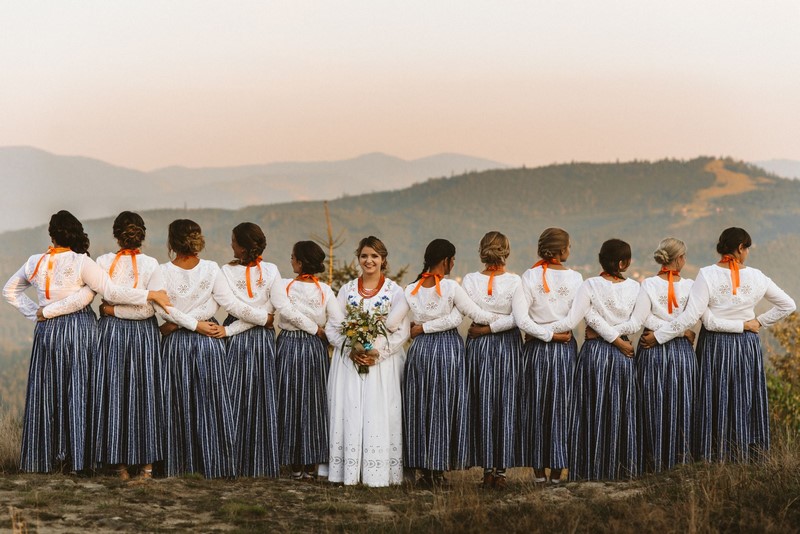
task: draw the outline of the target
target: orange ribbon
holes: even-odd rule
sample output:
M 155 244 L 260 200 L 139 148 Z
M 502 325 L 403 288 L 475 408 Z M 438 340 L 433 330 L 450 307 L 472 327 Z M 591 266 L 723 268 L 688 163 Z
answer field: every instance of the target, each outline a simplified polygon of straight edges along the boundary
M 624 278 L 620 276 L 609 273 L 605 271 L 602 271 L 599 276 L 603 277 L 601 276 L 605 275 L 608 276 L 616 280 L 624 280 Z
M 324 303 L 324 293 L 319 283 L 319 279 L 315 276 L 310 274 L 302 274 L 294 279 L 287 285 L 286 290 L 288 296 L 291 285 L 297 280 L 306 281 L 312 281 L 320 292 L 322 303 Z
M 251 267 L 257 267 L 259 272 L 259 277 L 258 281 L 260 284 L 263 280 L 263 274 L 262 270 L 260 266 L 260 261 L 261 263 L 263 257 L 259 256 L 252 262 L 246 265 L 246 285 L 249 298 L 253 298 L 253 294 L 252 290 L 250 272 Z
M 667 282 L 668 280 L 668 294 L 667 298 L 668 308 L 668 313 L 672 314 L 673 309 L 678 307 L 678 302 L 675 294 L 674 285 L 674 276 L 679 276 L 681 272 L 668 269 L 666 267 L 662 267 L 658 274 L 668 274 Z
M 533 269 L 539 266 L 542 266 L 543 273 L 542 274 L 543 288 L 545 293 L 549 293 L 550 291 L 549 287 L 546 280 L 546 272 L 549 265 L 561 265 L 561 261 L 556 258 L 551 258 L 549 259 L 544 259 L 540 260 L 534 264 L 531 268 Z
M 136 261 L 136 256 L 142 252 L 138 249 L 121 249 L 116 255 L 110 267 L 109 272 L 109 277 L 113 277 L 113 273 L 116 266 L 121 256 L 126 255 L 130 255 L 131 257 L 132 267 L 134 275 L 134 282 L 133 287 L 136 288 L 138 284 L 138 271 Z
M 32 282 L 38 272 L 40 266 L 45 257 L 49 255 L 45 280 L 45 295 L 48 300 L 50 297 L 50 281 L 52 276 L 54 256 L 57 254 L 64 252 L 71 251 L 70 247 L 49 247 L 46 253 L 41 256 L 29 280 Z
M 723 255 L 720 261 L 722 263 L 728 263 L 729 268 L 731 272 L 732 290 L 732 294 L 737 295 L 737 289 L 740 285 L 740 272 L 739 263 L 737 259 L 731 255 Z
M 488 295 L 492 296 L 493 292 L 493 279 L 497 271 L 504 271 L 504 266 L 493 265 L 486 268 L 486 271 L 489 271 L 488 291 Z
M 412 289 L 411 295 L 416 295 L 425 280 L 429 278 L 434 278 L 436 291 L 439 296 L 442 296 L 440 285 L 441 275 L 428 272 L 424 272 L 421 276 L 419 281 L 413 290 Z

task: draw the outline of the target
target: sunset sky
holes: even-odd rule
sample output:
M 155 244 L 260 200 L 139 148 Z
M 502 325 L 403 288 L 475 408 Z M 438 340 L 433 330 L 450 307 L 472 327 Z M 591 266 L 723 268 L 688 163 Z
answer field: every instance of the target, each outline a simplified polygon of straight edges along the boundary
M 0 146 L 29 145 L 60 154 L 84 155 L 143 170 L 170 165 L 218 166 L 292 160 L 342 159 L 377 150 L 410 159 L 442 152 L 456 152 L 527 166 L 576 160 L 597 161 L 726 155 L 747 160 L 800 157 L 800 1 L 738 0 L 478 1 L 186 1 L 1 1 L 0 11 Z

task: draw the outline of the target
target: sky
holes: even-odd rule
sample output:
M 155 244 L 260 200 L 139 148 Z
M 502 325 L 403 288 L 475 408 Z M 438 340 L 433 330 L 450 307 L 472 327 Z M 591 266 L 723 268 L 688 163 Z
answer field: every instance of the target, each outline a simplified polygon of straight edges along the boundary
M 87 156 L 144 171 L 171 165 L 222 166 L 283 161 L 337 160 L 380 151 L 408 159 L 455 151 L 515 165 L 533 166 L 559 162 L 730 156 L 749 161 L 776 158 L 800 159 L 800 2 L 777 0 L 649 0 L 401 1 L 254 1 L 0 0 L 0 146 L 30 145 L 59 154 Z

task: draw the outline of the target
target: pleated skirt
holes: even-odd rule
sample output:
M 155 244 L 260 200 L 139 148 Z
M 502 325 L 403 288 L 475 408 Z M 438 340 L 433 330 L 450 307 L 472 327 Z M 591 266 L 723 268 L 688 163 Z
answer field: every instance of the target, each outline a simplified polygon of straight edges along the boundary
M 92 466 L 92 452 L 88 419 L 90 414 L 89 388 L 91 368 L 97 341 L 97 321 L 94 312 L 88 306 L 81 311 L 36 323 L 28 379 L 21 449 L 20 470 L 27 472 L 49 473 L 60 467 L 67 471 L 80 471 Z
M 514 466 L 514 443 L 517 430 L 516 405 L 522 341 L 519 330 L 515 328 L 504 332 L 490 334 L 467 340 L 465 369 L 467 396 L 468 452 L 467 465 L 489 468 L 504 468 Z
M 275 338 L 273 330 L 261 326 L 257 326 L 227 339 L 227 359 L 232 408 L 235 425 L 235 455 L 238 475 L 253 477 L 263 476 L 277 477 L 279 473 L 277 412 L 276 405 Z M 226 325 L 236 319 L 230 317 L 225 321 Z
M 276 354 L 277 390 L 277 412 L 279 443 L 279 461 L 281 465 L 299 464 L 304 465 L 327 463 L 329 456 L 329 442 L 327 386 L 328 373 L 330 364 L 326 344 L 317 336 L 301 331 L 282 330 L 278 337 Z
M 455 328 L 444 332 L 420 335 L 414 338 L 408 353 L 403 384 L 403 447 L 406 467 L 441 471 L 465 467 L 467 458 L 467 407 L 464 369 L 465 349 L 463 341 Z
M 687 338 L 681 337 L 649 349 L 639 348 L 635 360 L 639 399 L 639 428 L 641 459 L 644 472 L 656 472 L 669 469 L 678 464 L 692 462 L 692 433 L 694 401 L 697 382 L 697 359 L 692 345 Z
M 166 476 L 174 476 L 186 473 L 202 473 L 206 478 L 235 477 L 234 435 L 235 427 L 228 386 L 225 341 L 184 329 L 180 329 L 162 339 L 162 366 L 164 401 L 164 471 Z
M 574 338 L 568 343 L 546 342 L 534 338 L 525 343 L 522 350 L 522 362 L 517 400 L 519 408 L 518 457 L 518 465 L 540 469 L 548 468 L 561 469 L 568 467 L 568 441 L 570 425 L 570 408 L 573 377 L 577 355 L 577 344 Z
M 96 449 L 95 460 L 102 464 L 148 464 L 162 460 L 161 432 L 162 398 L 160 348 L 160 336 L 156 317 L 143 320 L 129 320 L 106 316 L 99 320 L 99 338 L 93 375 L 94 424 Z
M 571 427 L 569 441 L 569 480 L 610 480 L 630 478 L 638 476 L 639 456 L 638 451 L 636 378 L 633 358 L 627 358 L 613 345 L 600 339 L 586 341 L 580 351 L 576 365 L 571 396 Z
M 760 459 L 769 450 L 770 440 L 768 400 L 762 353 L 759 336 L 754 332 L 734 333 L 713 332 L 702 329 L 698 341 L 699 386 L 695 407 L 695 458 L 711 461 L 731 461 L 746 462 Z

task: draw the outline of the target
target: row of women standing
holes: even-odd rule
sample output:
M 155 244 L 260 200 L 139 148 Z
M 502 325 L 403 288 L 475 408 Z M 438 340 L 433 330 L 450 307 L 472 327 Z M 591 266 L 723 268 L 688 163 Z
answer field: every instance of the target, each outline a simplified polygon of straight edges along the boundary
M 121 250 L 93 261 L 83 254 L 89 245 L 77 219 L 62 211 L 49 224 L 55 248 L 31 258 L 4 288 L 5 297 L 33 320 L 38 307 L 21 292 L 31 283 L 39 290 L 40 318 L 55 317 L 37 324 L 26 405 L 22 469 L 51 472 L 55 460 L 76 471 L 97 464 L 117 465 L 125 478 L 127 465 L 140 465 L 142 476 L 150 476 L 153 463 L 162 459 L 166 476 L 197 471 L 207 476 L 277 476 L 279 465 L 290 465 L 295 479 L 315 477 L 316 468 L 332 482 L 385 486 L 403 481 L 403 468 L 422 469 L 422 485 L 445 485 L 444 470 L 483 465 L 485 486 L 503 487 L 506 467 L 533 466 L 536 481 L 557 480 L 568 466 L 571 479 L 634 476 L 644 468 L 661 469 L 695 457 L 722 459 L 768 447 L 766 396 L 758 335 L 741 331 L 771 324 L 795 309 L 792 300 L 756 269 L 743 267 L 751 240 L 740 228 L 723 231 L 717 251 L 728 256 L 716 268 L 730 273 L 729 297 L 704 268 L 696 285 L 679 277 L 686 250 L 678 240 L 664 240 L 655 255 L 663 271 L 641 285 L 624 277 L 632 252 L 625 242 L 610 239 L 600 250 L 601 276 L 582 281 L 581 275 L 563 266 L 570 254 L 569 234 L 557 228 L 546 229 L 539 241 L 540 261 L 520 277 L 504 271 L 510 247 L 502 233 L 489 232 L 480 244 L 482 271 L 466 276 L 462 286 L 444 278 L 454 266 L 455 247 L 446 240 L 435 240 L 426 249 L 423 273 L 404 290 L 385 277 L 389 252 L 379 238 L 364 238 L 356 251 L 362 275 L 342 287 L 337 297 L 313 275 L 323 270 L 324 253 L 312 242 L 297 242 L 292 251 L 293 280 L 282 280 L 275 266 L 260 259 L 267 242 L 258 226 L 245 222 L 234 229 L 231 243 L 236 261 L 222 267 L 196 257 L 204 245 L 199 225 L 186 219 L 171 223 L 168 242 L 174 261 L 161 265 L 139 252 L 145 225 L 137 215 L 124 211 L 113 226 Z M 378 338 L 369 351 L 350 348 L 340 330 L 345 306 L 361 304 L 385 317 L 389 334 Z M 701 365 L 699 387 L 689 329 L 702 315 L 704 327 L 698 349 Z M 90 304 L 96 290 L 104 295 L 99 333 L 95 333 Z M 571 331 L 584 317 L 590 330 L 579 356 Z M 635 361 L 627 337 L 645 324 L 647 331 Z M 473 320 L 466 347 L 455 329 L 465 313 Z M 777 306 L 755 320 L 752 307 L 764 296 Z M 223 327 L 212 319 L 220 304 L 231 314 Z M 281 331 L 276 344 L 271 323 L 276 310 Z M 328 377 L 327 341 L 335 347 Z M 155 313 L 164 318 L 159 345 Z M 406 361 L 404 346 L 410 334 L 413 339 Z M 147 295 L 159 306 L 143 304 Z

